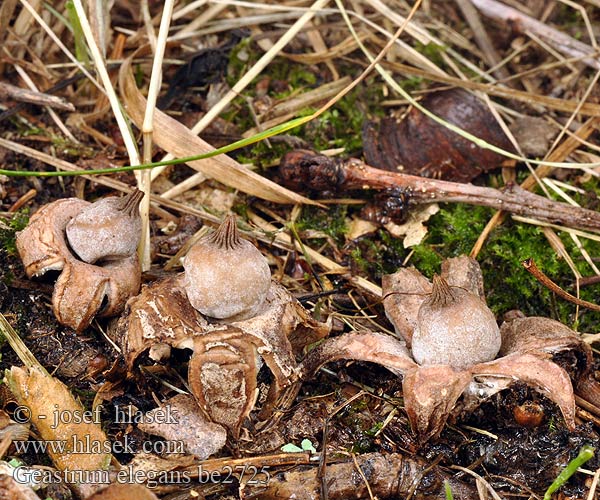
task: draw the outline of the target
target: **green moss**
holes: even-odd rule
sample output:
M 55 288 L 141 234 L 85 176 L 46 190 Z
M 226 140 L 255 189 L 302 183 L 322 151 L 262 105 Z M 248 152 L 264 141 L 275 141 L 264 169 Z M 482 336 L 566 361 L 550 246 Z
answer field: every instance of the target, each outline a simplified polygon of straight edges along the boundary
M 410 92 L 417 90 L 421 88 L 422 84 L 425 80 L 421 77 L 414 76 L 399 80 L 399 84 L 405 91 Z
M 343 205 L 337 205 L 329 209 L 320 209 L 316 207 L 304 207 L 301 215 L 295 223 L 297 232 L 309 230 L 320 231 L 331 237 L 337 244 L 342 245 L 347 231 L 347 226 L 346 219 L 348 207 Z
M 336 148 L 345 148 L 347 154 L 359 154 L 362 148 L 361 128 L 366 116 L 383 115 L 383 111 L 379 104 L 381 100 L 381 87 L 377 79 L 373 77 L 357 87 L 332 107 L 317 118 L 304 126 L 291 130 L 288 134 L 300 137 L 316 150 Z M 245 98 L 241 96 L 233 101 L 228 111 L 222 114 L 222 118 L 233 123 L 241 130 L 248 130 L 256 125 L 248 109 L 246 98 L 254 98 L 256 83 L 267 75 L 273 82 L 278 81 L 285 82 L 283 91 L 278 85 L 279 90 L 270 90 L 268 95 L 274 103 L 292 95 L 297 95 L 318 87 L 325 82 L 320 74 L 303 64 L 297 64 L 283 58 L 276 58 L 269 66 L 267 72 L 250 84 L 244 92 Z M 259 165 L 270 164 L 287 151 L 289 147 L 278 147 L 273 140 L 270 147 L 263 142 L 241 152 L 239 160 Z M 230 84 L 236 83 L 256 57 L 251 45 L 242 43 L 232 51 L 227 79 Z M 297 117 L 310 115 L 318 109 L 319 105 L 308 107 L 296 112 Z M 409 81 L 408 85 L 416 85 L 417 81 Z M 243 50 L 244 62 L 239 56 Z M 351 67 L 348 71 L 355 72 L 355 68 Z M 341 67 L 340 72 L 345 70 Z
M 24 211 L 13 214 L 12 218 L 8 220 L 6 224 L 0 222 L 0 249 L 11 255 L 17 255 L 16 242 L 16 232 L 20 231 L 25 228 L 29 220 L 28 212 Z
M 442 55 L 447 49 L 443 46 L 431 42 L 424 44 L 417 41 L 415 43 L 415 49 L 436 65 L 441 67 L 445 66 Z
M 237 160 L 241 163 L 245 163 L 252 164 L 257 167 L 261 168 L 278 164 L 281 157 L 292 149 L 290 146 L 284 143 L 276 141 L 261 141 L 248 148 L 244 148 L 237 156 Z
M 569 292 L 575 294 L 571 286 L 574 282 L 573 274 L 566 263 L 558 257 L 538 227 L 513 222 L 509 218 L 492 232 L 478 257 L 484 277 L 488 304 L 498 317 L 512 309 L 519 309 L 527 315 L 539 315 L 553 317 L 567 324 L 573 325 L 576 309 L 574 305 L 556 297 L 523 268 L 522 261 L 532 257 L 543 272 Z M 428 234 L 425 241 L 415 248 L 410 263 L 429 277 L 438 272 L 443 259 L 469 253 L 493 212 L 486 208 L 455 204 L 445 206 L 428 222 Z M 582 331 L 595 331 L 599 328 L 600 314 L 580 309 L 579 324 Z M 590 270 L 570 238 L 562 238 L 566 248 L 582 275 L 590 275 Z M 582 239 L 582 244 L 591 255 L 597 255 L 600 250 L 600 245 L 596 242 Z M 580 297 L 595 303 L 597 293 L 592 286 L 581 290 Z
M 494 211 L 483 207 L 475 207 L 462 204 L 444 205 L 438 214 L 431 218 L 428 224 L 428 233 L 424 242 L 413 249 L 414 253 L 410 263 L 419 269 L 422 273 L 431 278 L 435 273 L 439 273 L 441 263 L 445 258 L 468 254 Z

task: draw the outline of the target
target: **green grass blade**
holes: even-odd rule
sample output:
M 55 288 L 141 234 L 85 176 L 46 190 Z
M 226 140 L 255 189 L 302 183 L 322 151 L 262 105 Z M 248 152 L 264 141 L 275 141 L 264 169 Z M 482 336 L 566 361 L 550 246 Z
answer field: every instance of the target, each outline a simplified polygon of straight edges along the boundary
M 155 162 L 147 164 L 101 169 L 78 171 L 48 171 L 36 172 L 24 170 L 12 170 L 0 169 L 0 175 L 5 175 L 11 177 L 52 177 L 67 176 L 90 175 L 99 175 L 150 169 L 161 166 L 171 165 L 175 165 L 208 158 L 227 153 L 263 140 L 270 137 L 284 133 L 309 121 L 312 119 L 312 115 L 294 119 L 247 138 L 235 142 L 225 146 L 203 154 L 187 157 L 179 158 L 161 162 Z
M 578 468 L 593 457 L 595 452 L 595 448 L 589 445 L 585 445 L 581 449 L 577 457 L 574 458 L 556 478 L 546 491 L 543 498 L 545 500 L 551 500 L 552 494 L 565 484 L 572 475 L 576 472 Z
M 445 495 L 446 499 L 447 500 L 453 500 L 453 496 L 451 488 L 449 483 L 446 479 L 444 482 Z
M 69 19 L 73 34 L 75 46 L 75 53 L 77 60 L 87 65 L 90 61 L 84 34 L 73 2 L 69 0 L 65 5 Z

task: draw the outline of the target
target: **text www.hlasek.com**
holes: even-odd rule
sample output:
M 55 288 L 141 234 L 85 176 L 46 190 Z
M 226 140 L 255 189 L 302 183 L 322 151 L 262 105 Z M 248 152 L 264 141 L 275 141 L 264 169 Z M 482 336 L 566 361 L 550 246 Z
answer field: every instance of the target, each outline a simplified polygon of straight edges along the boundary
M 125 453 L 133 455 L 140 450 L 133 447 L 131 442 L 126 435 L 122 441 L 98 440 L 93 439 L 88 435 L 82 436 L 72 435 L 70 439 L 64 440 L 42 440 L 14 441 L 15 448 L 19 454 L 31 452 L 43 454 L 47 453 L 54 454 L 92 454 L 101 453 L 120 454 Z M 180 441 L 146 441 L 142 443 L 142 451 L 146 453 L 171 454 L 180 454 L 185 452 L 184 442 Z

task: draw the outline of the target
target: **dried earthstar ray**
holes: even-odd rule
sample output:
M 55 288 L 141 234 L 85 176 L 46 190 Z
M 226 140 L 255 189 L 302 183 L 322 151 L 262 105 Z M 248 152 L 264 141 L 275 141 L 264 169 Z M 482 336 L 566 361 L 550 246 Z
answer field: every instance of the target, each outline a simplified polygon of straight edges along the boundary
M 447 365 L 432 365 L 428 366 L 417 367 L 406 373 L 403 379 L 403 391 L 405 408 L 413 429 L 422 441 L 426 441 L 440 433 L 462 393 L 466 390 L 471 380 L 471 374 L 466 371 L 457 371 Z
M 578 350 L 584 358 L 584 364 L 589 367 L 592 362 L 592 352 L 589 345 L 581 341 L 580 337 L 565 325 L 553 319 L 542 317 L 526 317 L 522 316 L 506 321 L 501 325 L 502 343 L 500 355 L 505 356 L 517 352 L 533 352 L 554 354 L 567 350 Z
M 159 282 L 143 286 L 140 293 L 129 300 L 124 311 L 115 328 L 109 330 L 115 341 L 122 349 L 128 369 L 132 370 L 136 359 L 146 350 L 156 344 L 162 343 L 167 344 L 175 348 L 193 348 L 193 337 L 209 328 L 208 321 L 190 305 L 184 290 L 180 285 L 180 276 L 173 276 Z
M 188 380 L 191 390 L 201 407 L 213 422 L 220 424 L 229 429 L 234 439 L 238 438 L 241 425 L 253 409 L 257 393 L 257 382 L 258 368 L 256 360 L 258 356 L 257 347 L 245 337 L 244 331 L 229 326 L 226 330 L 212 332 L 194 338 L 194 353 L 190 360 L 188 370 Z
M 262 306 L 255 316 L 246 320 L 210 322 L 189 303 L 184 289 L 185 279 L 180 275 L 144 287 L 139 295 L 131 299 L 113 334 L 118 344 L 122 347 L 128 368 L 131 372 L 139 355 L 156 344 L 167 344 L 173 347 L 194 349 L 189 365 L 188 378 L 191 390 L 205 412 L 213 420 L 228 428 L 232 436 L 237 437 L 241 425 L 253 408 L 255 401 L 256 377 L 262 358 L 275 377 L 259 417 L 267 419 L 282 395 L 290 400 L 296 393 L 286 394 L 289 388 L 298 389 L 299 371 L 288 336 L 304 329 L 311 331 L 312 335 L 321 338 L 328 334 L 329 327 L 312 319 L 297 301 L 280 284 L 272 283 Z
M 302 361 L 301 377 L 305 380 L 313 376 L 321 366 L 327 363 L 339 360 L 351 360 L 371 362 L 381 364 L 397 375 L 402 375 L 418 367 L 404 343 L 388 335 L 371 331 L 351 333 L 325 340 L 310 351 Z
M 16 244 L 25 268 L 26 274 L 30 277 L 40 276 L 51 270 L 62 271 L 55 285 L 52 298 L 53 310 L 59 322 L 80 332 L 90 324 L 94 316 L 110 316 L 118 313 L 122 310 L 127 299 L 139 290 L 141 273 L 136 255 L 113 260 L 100 265 L 94 265 L 81 261 L 71 252 L 66 240 L 65 229 L 70 221 L 93 204 L 74 198 L 55 201 L 43 207 L 32 216 L 27 227 L 17 235 Z
M 557 404 L 569 429 L 573 430 L 575 426 L 575 403 L 572 383 L 566 371 L 552 361 L 550 355 L 546 354 L 544 359 L 539 355 L 515 353 L 498 359 L 477 365 L 471 368 L 471 373 L 479 379 L 487 379 L 488 382 L 496 378 L 504 377 L 512 381 L 516 379 L 521 381 L 532 387 Z
M 578 369 L 584 376 L 591 365 L 591 349 L 569 328 L 554 320 L 533 317 L 529 318 L 516 318 L 504 324 L 501 331 L 503 336 L 502 357 L 479 363 L 475 362 L 461 368 L 440 364 L 417 365 L 405 343 L 388 335 L 372 332 L 352 333 L 324 341 L 311 351 L 302 362 L 302 379 L 309 377 L 321 366 L 331 361 L 345 359 L 374 362 L 403 377 L 404 402 L 412 427 L 423 442 L 441 433 L 447 420 L 477 407 L 484 400 L 520 380 L 542 393 L 557 404 L 569 429 L 574 429 L 575 404 L 572 384 L 567 372 L 551 359 L 552 354 L 566 350 L 572 350 L 579 354 L 580 365 Z M 414 292 L 430 288 L 429 282 L 414 269 L 402 269 L 392 278 L 388 278 L 386 313 L 405 329 L 399 332 L 410 339 L 416 322 L 410 315 L 415 315 L 427 298 L 419 293 L 403 296 L 402 291 L 408 289 Z M 471 290 L 476 297 L 483 294 L 481 274 L 477 262 L 466 257 L 447 260 L 442 268 L 449 280 L 459 284 L 462 290 Z M 399 304 L 404 308 L 400 313 L 390 310 Z M 393 296 L 397 298 L 410 297 L 404 301 L 389 300 Z M 448 348 L 462 349 L 459 343 Z

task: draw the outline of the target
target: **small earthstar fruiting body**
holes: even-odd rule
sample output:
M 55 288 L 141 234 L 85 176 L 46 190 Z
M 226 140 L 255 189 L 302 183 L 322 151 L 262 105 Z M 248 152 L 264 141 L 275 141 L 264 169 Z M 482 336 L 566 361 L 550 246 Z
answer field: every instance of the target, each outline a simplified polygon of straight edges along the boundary
M 90 205 L 68 223 L 66 230 L 67 240 L 74 253 L 83 261 L 92 264 L 98 261 L 111 260 L 127 257 L 135 253 L 141 237 L 141 220 L 138 209 L 140 202 L 145 193 L 137 189 L 123 197 L 110 197 L 104 198 Z
M 259 310 L 265 299 L 271 283 L 271 273 L 266 259 L 252 243 L 241 238 L 237 229 L 235 216 L 228 216 L 217 230 L 203 238 L 191 248 L 183 261 L 185 272 L 184 286 L 189 300 L 193 307 L 204 315 L 218 319 L 244 319 L 252 316 Z
M 431 295 L 421 306 L 418 313 L 417 324 L 412 340 L 412 351 L 414 359 L 421 365 L 436 365 L 443 364 L 462 369 L 480 363 L 491 361 L 499 352 L 501 344 L 501 335 L 493 313 L 479 297 L 461 288 L 449 286 L 445 279 L 436 275 L 433 280 L 433 287 Z

